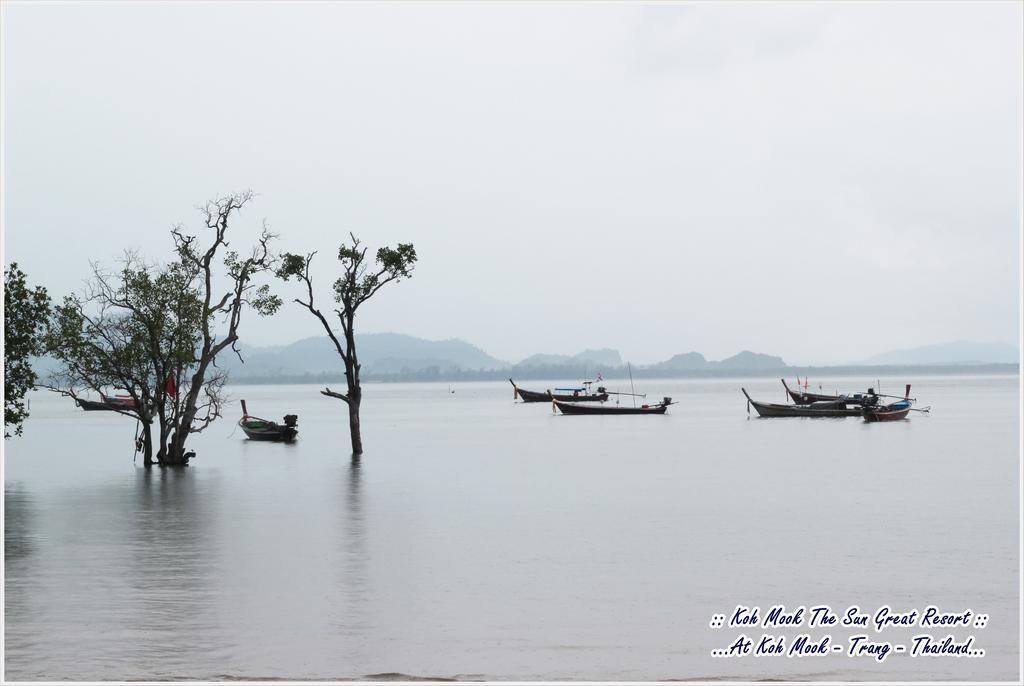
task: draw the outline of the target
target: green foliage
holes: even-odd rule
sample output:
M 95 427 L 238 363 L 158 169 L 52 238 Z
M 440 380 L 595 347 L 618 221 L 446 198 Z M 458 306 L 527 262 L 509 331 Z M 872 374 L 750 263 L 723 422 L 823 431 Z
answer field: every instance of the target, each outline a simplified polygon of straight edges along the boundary
M 392 273 L 406 278 L 410 276 L 414 265 L 417 259 L 415 248 L 412 244 L 399 244 L 396 249 L 385 247 L 380 248 L 377 253 L 377 261 L 388 273 Z
M 278 267 L 275 273 L 280 278 L 285 281 L 289 280 L 293 277 L 300 277 L 305 273 L 307 264 L 307 258 L 301 255 L 288 253 L 284 253 L 280 256 Z
M 67 389 L 84 388 L 99 392 L 110 387 L 122 389 L 138 401 L 140 417 L 148 418 L 161 409 L 167 409 L 174 403 L 165 395 L 163 383 L 169 373 L 177 378 L 195 367 L 204 317 L 209 324 L 213 313 L 204 313 L 204 304 L 189 272 L 180 262 L 161 268 L 145 264 L 130 255 L 116 274 L 110 275 L 97 270 L 87 296 L 69 295 L 54 311 L 49 336 L 50 353 L 62 364 L 58 385 Z
M 254 289 L 253 294 L 249 300 L 249 305 L 261 316 L 270 316 L 276 313 L 282 305 L 282 301 L 280 297 L 275 294 L 271 293 L 269 285 L 264 284 Z
M 269 316 L 274 314 L 278 311 L 282 304 L 280 297 L 272 293 L 268 285 L 264 284 L 254 288 L 252 294 L 247 297 L 246 301 L 260 316 Z M 236 282 L 248 283 L 256 270 L 251 260 L 240 259 L 238 253 L 230 250 L 225 257 L 224 264 L 231 279 Z
M 161 269 L 145 266 L 139 269 L 125 268 L 121 274 L 121 290 L 113 302 L 126 311 L 124 326 L 131 336 L 130 340 L 147 350 L 149 359 L 168 369 L 186 368 L 194 363 L 196 350 L 199 344 L 204 316 L 203 302 L 190 274 L 180 262 Z M 212 318 L 212 312 L 205 315 L 208 323 Z
M 342 244 L 338 251 L 338 258 L 342 263 L 344 274 L 333 283 L 335 301 L 343 305 L 346 310 L 353 311 L 386 284 L 411 277 L 417 258 L 413 244 L 398 244 L 396 248 L 384 247 L 377 250 L 375 269 L 370 270 L 366 258 L 366 248 L 361 247 L 360 241 L 352 235 L 350 244 Z M 310 290 L 312 281 L 308 270 L 313 254 L 306 256 L 289 253 L 280 254 L 275 275 L 285 281 L 295 278 L 304 282 Z
M 50 300 L 44 287 L 30 288 L 26 282 L 26 276 L 14 262 L 5 270 L 4 298 L 5 337 L 4 384 L 5 438 L 9 437 L 6 427 L 14 427 L 14 435 L 22 435 L 22 425 L 28 414 L 24 400 L 26 394 L 36 384 L 36 376 L 30 364 L 30 358 L 45 353 L 45 328 L 50 309 Z
M 338 259 L 342 262 L 344 273 L 333 285 L 335 301 L 352 311 L 375 294 L 385 284 L 410 277 L 417 260 L 416 250 L 412 244 L 399 244 L 397 248 L 381 247 L 376 254 L 376 268 L 371 270 L 366 262 L 366 249 L 360 247 L 360 241 L 352 235 L 352 244 L 344 244 L 339 248 Z

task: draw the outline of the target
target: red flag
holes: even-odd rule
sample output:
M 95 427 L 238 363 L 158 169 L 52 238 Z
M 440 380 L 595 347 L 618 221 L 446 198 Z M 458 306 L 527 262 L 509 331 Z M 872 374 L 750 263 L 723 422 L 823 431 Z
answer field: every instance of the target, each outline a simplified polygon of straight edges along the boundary
M 796 384 L 798 388 L 801 386 L 801 383 L 798 375 L 796 378 Z
M 165 384 L 165 388 L 166 394 L 173 398 L 176 396 L 176 384 L 173 375 L 169 373 L 166 380 Z

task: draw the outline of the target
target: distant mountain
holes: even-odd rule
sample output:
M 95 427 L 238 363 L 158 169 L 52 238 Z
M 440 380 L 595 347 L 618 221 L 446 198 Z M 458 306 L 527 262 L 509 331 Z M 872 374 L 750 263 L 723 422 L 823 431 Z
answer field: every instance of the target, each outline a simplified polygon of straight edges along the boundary
M 668 360 L 644 367 L 648 370 L 661 371 L 692 371 L 725 369 L 734 370 L 780 369 L 788 366 L 781 357 L 747 351 L 743 351 L 735 355 L 720 361 L 707 361 L 702 354 L 694 352 L 675 355 Z
M 776 369 L 788 367 L 781 357 L 758 353 L 744 350 L 733 356 L 725 359 L 717 363 L 720 368 L 752 370 L 759 369 Z
M 474 345 L 459 339 L 433 341 L 395 333 L 357 334 L 359 356 L 365 378 L 376 380 L 490 379 L 510 375 L 520 378 L 577 378 L 602 372 L 606 378 L 628 373 L 619 351 L 612 349 L 588 349 L 573 355 L 535 354 L 513 365 L 493 357 Z M 317 335 L 282 346 L 239 346 L 246 363 L 242 363 L 233 355 L 222 355 L 218 363 L 238 383 L 291 382 L 312 377 L 344 376 L 343 363 L 326 335 Z M 879 354 L 854 365 L 921 366 L 1001 364 L 1018 363 L 1018 349 L 1012 345 L 959 341 Z M 682 353 L 652 365 L 632 365 L 632 372 L 642 377 L 665 376 L 732 376 L 785 369 L 788 365 L 781 357 L 745 350 L 719 361 L 709 360 L 699 352 Z M 38 357 L 32 363 L 41 378 L 57 367 L 56 360 Z
M 358 334 L 356 340 L 360 363 L 365 373 L 383 373 L 412 372 L 433 368 L 440 371 L 494 369 L 505 367 L 507 363 L 493 358 L 477 347 L 458 339 L 432 341 L 396 333 Z M 343 370 L 343 364 L 333 345 L 326 335 L 302 339 L 286 346 L 241 348 L 245 363 L 241 364 L 233 355 L 226 366 L 235 377 L 254 376 L 281 376 L 319 373 Z
M 598 349 L 594 350 L 588 349 L 575 355 L 537 354 L 530 356 L 519 362 L 516 366 L 525 367 L 570 366 L 587 365 L 611 367 L 618 367 L 623 365 L 619 351 L 611 349 Z
M 547 354 L 534 354 L 524 359 L 517 364 L 523 366 L 531 367 L 548 366 L 560 366 L 568 364 L 572 357 L 567 355 Z
M 461 340 L 432 341 L 395 333 L 357 335 L 357 346 L 364 375 L 390 375 L 422 372 L 443 373 L 458 370 L 469 371 L 502 369 L 512 367 L 518 371 L 561 368 L 586 370 L 619 368 L 623 365 L 619 352 L 612 349 L 588 349 L 574 355 L 541 354 L 533 355 L 514 365 L 492 357 L 479 348 Z M 235 378 L 286 376 L 339 372 L 343 369 L 341 360 L 327 336 L 313 336 L 285 346 L 263 347 L 240 347 L 246 363 L 242 364 L 233 356 L 225 362 L 227 368 Z
M 675 370 L 703 370 L 708 368 L 708 362 L 702 354 L 695 352 L 678 354 L 665 361 L 646 366 L 646 369 L 664 370 L 668 371 Z
M 1015 346 L 999 343 L 984 343 L 968 341 L 957 341 L 955 342 L 929 345 L 908 349 L 891 351 L 875 355 L 861 362 L 866 365 L 921 365 L 946 364 L 1014 363 L 1019 361 L 1019 351 Z

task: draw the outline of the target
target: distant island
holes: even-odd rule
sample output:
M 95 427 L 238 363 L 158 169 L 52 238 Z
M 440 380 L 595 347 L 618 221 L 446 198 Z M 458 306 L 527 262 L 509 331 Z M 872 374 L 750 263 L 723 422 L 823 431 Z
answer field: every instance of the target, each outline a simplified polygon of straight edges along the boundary
M 957 341 L 949 343 L 929 345 L 910 349 L 891 351 L 875 355 L 863 361 L 865 365 L 934 364 L 961 364 L 965 365 L 999 363 L 1019 363 L 1019 351 L 1015 346 L 998 343 L 982 343 L 967 341 Z
M 357 334 L 363 380 L 377 382 L 483 381 L 508 379 L 527 380 L 594 379 L 599 372 L 606 379 L 622 379 L 631 371 L 634 378 L 704 378 L 766 376 L 820 378 L 853 375 L 963 374 L 972 373 L 1019 373 L 1018 352 L 1014 346 L 963 341 L 881 353 L 858 362 L 842 365 L 815 366 L 790 364 L 778 356 L 744 350 L 723 360 L 709 360 L 699 352 L 679 353 L 664 361 L 644 365 L 632 364 L 629 371 L 619 352 L 613 349 L 587 349 L 573 355 L 538 353 L 514 363 L 497 359 L 475 345 L 459 339 L 429 340 L 396 333 Z M 337 383 L 344 381 L 344 368 L 330 341 L 324 336 L 312 336 L 284 346 L 239 346 L 245 363 L 232 356 L 223 360 L 232 384 Z M 56 367 L 53 360 L 42 358 L 33 363 L 41 377 Z
M 527 380 L 594 378 L 599 371 L 605 378 L 624 378 L 628 372 L 619 352 L 613 349 L 588 349 L 573 355 L 537 353 L 515 363 L 499 360 L 478 347 L 459 339 L 436 341 L 395 333 L 357 335 L 364 380 L 389 382 L 498 380 L 511 377 Z M 708 360 L 699 352 L 680 353 L 655 364 L 630 366 L 634 378 L 668 377 L 785 376 L 904 373 L 919 368 L 928 373 L 1014 373 L 1019 370 L 1016 348 L 1010 345 L 958 342 L 879 354 L 857 364 L 829 366 L 790 365 L 777 356 L 745 350 L 722 360 Z M 261 347 L 241 346 L 244 364 L 234 357 L 227 366 L 233 383 L 325 383 L 343 380 L 343 371 L 336 353 L 327 337 L 315 336 L 284 346 Z

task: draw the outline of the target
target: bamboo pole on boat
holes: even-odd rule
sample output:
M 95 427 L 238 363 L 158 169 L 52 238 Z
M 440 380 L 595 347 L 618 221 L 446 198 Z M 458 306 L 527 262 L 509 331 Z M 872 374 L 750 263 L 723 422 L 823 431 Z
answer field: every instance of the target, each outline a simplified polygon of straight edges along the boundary
M 631 366 L 629 362 L 627 362 L 627 369 L 628 369 L 631 386 L 631 394 L 633 397 L 633 407 L 636 408 L 636 403 L 635 399 L 636 395 L 631 372 Z

